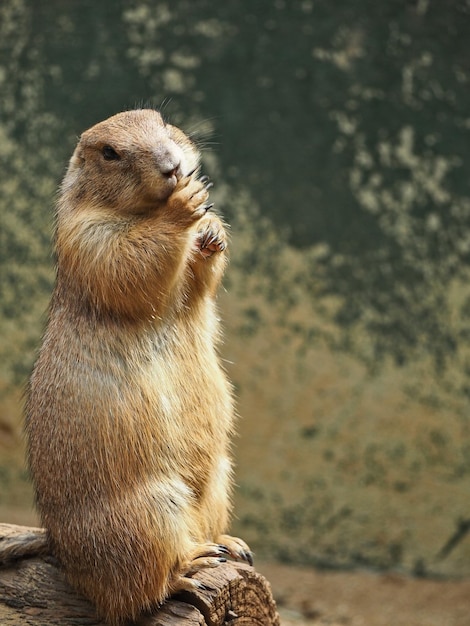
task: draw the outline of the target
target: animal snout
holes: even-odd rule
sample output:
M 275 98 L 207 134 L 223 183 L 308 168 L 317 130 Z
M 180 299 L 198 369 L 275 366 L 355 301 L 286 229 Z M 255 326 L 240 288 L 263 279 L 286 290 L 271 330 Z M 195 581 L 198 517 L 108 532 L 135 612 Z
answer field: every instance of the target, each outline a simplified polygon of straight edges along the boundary
M 161 167 L 161 171 L 164 177 L 170 179 L 174 177 L 178 180 L 181 178 L 181 163 L 178 163 L 172 167 L 170 165 L 169 169 L 162 169 Z
M 154 158 L 156 166 L 163 176 L 169 180 L 175 177 L 175 182 L 182 177 L 182 172 L 183 154 L 180 148 L 175 144 L 166 145 L 161 145 L 154 150 Z

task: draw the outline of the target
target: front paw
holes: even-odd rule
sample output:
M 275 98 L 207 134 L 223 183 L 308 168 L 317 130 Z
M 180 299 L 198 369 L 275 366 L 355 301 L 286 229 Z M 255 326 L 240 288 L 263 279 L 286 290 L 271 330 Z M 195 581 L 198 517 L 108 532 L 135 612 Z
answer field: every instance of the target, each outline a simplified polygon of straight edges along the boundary
M 167 210 L 176 218 L 189 224 L 193 223 L 205 216 L 206 212 L 214 205 L 207 203 L 209 185 L 204 179 L 200 180 L 189 176 L 179 180 L 173 192 L 167 201 Z
M 201 255 L 205 258 L 211 257 L 214 253 L 224 251 L 227 246 L 227 237 L 222 222 L 217 216 L 211 214 L 205 216 L 205 218 L 199 222 L 198 235 L 197 233 L 196 245 Z

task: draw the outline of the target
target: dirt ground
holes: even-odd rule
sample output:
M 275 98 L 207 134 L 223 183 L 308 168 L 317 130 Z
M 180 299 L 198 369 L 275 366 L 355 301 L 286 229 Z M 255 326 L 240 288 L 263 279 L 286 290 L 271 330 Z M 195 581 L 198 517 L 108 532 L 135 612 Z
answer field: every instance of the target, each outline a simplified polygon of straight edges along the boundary
M 256 563 L 257 568 L 270 582 L 277 602 L 282 626 L 470 626 L 470 580 L 458 581 L 441 581 L 406 577 L 396 574 L 378 574 L 367 572 L 327 572 L 269 563 Z

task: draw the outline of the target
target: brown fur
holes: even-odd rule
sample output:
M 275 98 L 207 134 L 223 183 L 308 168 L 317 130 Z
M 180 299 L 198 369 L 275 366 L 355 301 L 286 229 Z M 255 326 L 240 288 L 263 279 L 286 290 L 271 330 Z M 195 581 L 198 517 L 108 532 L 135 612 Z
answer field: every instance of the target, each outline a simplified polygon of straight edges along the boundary
M 251 558 L 243 541 L 223 535 L 228 523 L 230 479 L 229 440 L 233 417 L 231 388 L 219 364 L 216 349 L 218 334 L 214 297 L 224 272 L 226 237 L 222 221 L 206 207 L 208 193 L 204 181 L 198 180 L 199 154 L 193 143 L 178 129 L 165 123 L 155 110 L 137 110 L 118 114 L 84 132 L 78 143 L 62 185 L 57 210 L 56 246 L 58 269 L 47 329 L 30 382 L 26 421 L 30 466 L 42 520 L 48 531 L 51 547 L 63 566 L 70 582 L 96 604 L 100 616 L 116 624 L 162 602 L 172 592 L 197 586 L 191 574 L 201 567 L 216 566 L 227 553 L 236 558 Z

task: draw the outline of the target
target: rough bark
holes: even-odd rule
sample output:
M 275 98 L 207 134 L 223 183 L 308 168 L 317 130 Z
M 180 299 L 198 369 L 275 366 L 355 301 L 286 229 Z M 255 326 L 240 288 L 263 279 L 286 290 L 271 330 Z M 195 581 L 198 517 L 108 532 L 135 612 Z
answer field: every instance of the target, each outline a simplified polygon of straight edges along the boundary
M 106 626 L 96 616 L 93 606 L 84 598 L 70 588 L 56 562 L 45 550 L 43 530 L 4 524 L 0 524 L 0 626 Z M 227 624 L 231 626 L 254 625 L 280 625 L 279 619 L 268 582 L 250 566 L 237 563 L 228 563 L 196 574 L 197 578 L 203 582 L 207 589 L 196 593 L 185 593 L 170 599 L 156 612 L 139 620 L 139 626 L 173 626 L 177 624 L 188 626 L 221 626 Z M 21 550 L 22 538 L 26 536 L 35 541 L 35 547 L 42 556 L 30 556 L 31 551 Z M 15 558 L 4 558 L 13 551 Z

